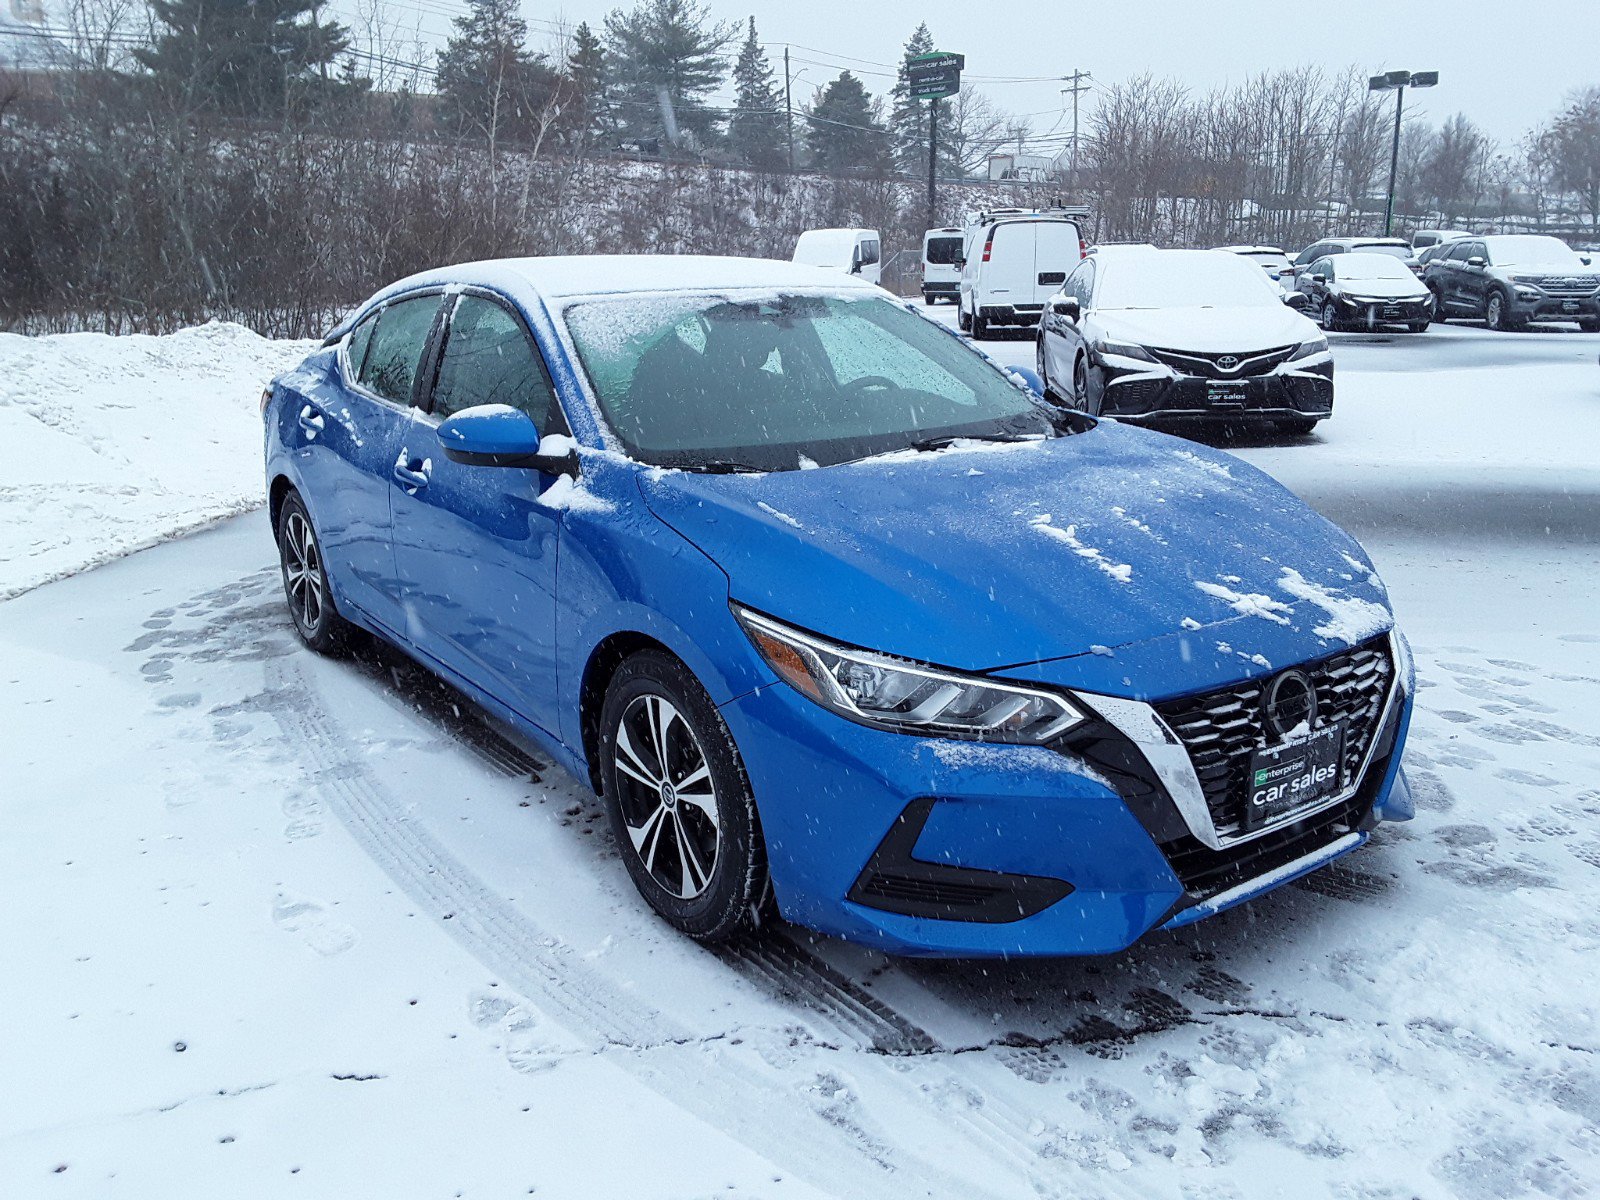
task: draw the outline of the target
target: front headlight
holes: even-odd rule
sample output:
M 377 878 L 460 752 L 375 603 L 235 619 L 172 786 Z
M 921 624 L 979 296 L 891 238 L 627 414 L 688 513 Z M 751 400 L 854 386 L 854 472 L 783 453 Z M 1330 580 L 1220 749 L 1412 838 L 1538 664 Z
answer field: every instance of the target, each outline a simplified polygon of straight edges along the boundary
M 1140 345 L 1104 339 L 1095 344 L 1095 349 L 1101 356 L 1112 355 L 1141 361 L 1154 362 L 1158 361 L 1147 349 Z
M 1287 361 L 1293 362 L 1309 358 L 1328 351 L 1329 345 L 1326 338 L 1322 335 L 1301 344 Z
M 1538 285 L 1542 283 L 1542 278 L 1537 276 L 1517 275 L 1511 277 L 1511 282 L 1521 285 Z
M 781 679 L 811 700 L 843 717 L 866 725 L 903 733 L 998 742 L 1038 744 L 1046 742 L 1085 720 L 1085 715 L 1063 697 L 1051 692 L 948 671 L 837 644 L 736 605 L 732 610 L 760 653 Z

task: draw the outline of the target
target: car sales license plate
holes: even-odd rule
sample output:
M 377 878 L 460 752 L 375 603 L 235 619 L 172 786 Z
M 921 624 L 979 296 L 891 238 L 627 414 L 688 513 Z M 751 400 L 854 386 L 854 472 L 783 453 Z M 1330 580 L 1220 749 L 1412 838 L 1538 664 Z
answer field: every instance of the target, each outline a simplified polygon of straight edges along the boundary
M 1581 305 L 1576 301 L 1569 300 L 1562 303 L 1562 311 L 1565 313 L 1575 313 L 1580 311 Z
M 1340 771 L 1344 742 L 1344 724 L 1336 723 L 1285 743 L 1257 751 L 1251 760 L 1244 829 L 1260 829 L 1284 814 L 1306 808 L 1337 793 L 1340 789 Z
M 1207 387 L 1207 401 L 1211 406 L 1234 407 L 1242 407 L 1246 405 L 1249 393 L 1248 385 L 1242 382 L 1212 382 Z
M 1381 310 L 1381 315 L 1383 319 L 1391 320 L 1398 319 L 1402 316 L 1402 311 L 1400 307 L 1395 305 L 1386 305 Z

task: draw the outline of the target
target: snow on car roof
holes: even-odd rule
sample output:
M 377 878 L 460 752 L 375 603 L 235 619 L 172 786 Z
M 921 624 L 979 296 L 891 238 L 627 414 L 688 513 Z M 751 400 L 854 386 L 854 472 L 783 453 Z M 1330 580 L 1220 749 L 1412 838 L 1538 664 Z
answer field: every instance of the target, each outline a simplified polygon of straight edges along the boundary
M 478 285 L 514 294 L 530 287 L 545 298 L 637 292 L 796 288 L 839 290 L 873 290 L 874 285 L 830 269 L 765 259 L 690 255 L 577 255 L 486 260 L 442 267 L 410 276 L 383 289 L 380 296 L 431 284 Z

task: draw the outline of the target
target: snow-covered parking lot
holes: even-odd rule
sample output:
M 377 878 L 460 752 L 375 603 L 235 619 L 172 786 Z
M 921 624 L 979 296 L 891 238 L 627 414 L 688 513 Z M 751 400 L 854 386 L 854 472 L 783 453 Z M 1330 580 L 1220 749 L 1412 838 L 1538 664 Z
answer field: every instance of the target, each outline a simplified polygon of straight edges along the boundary
M 1361 854 L 1257 902 L 1106 959 L 1015 964 L 900 961 L 782 930 L 762 944 L 713 954 L 663 929 L 638 900 L 587 790 L 503 742 L 447 691 L 390 653 L 331 663 L 300 650 L 282 609 L 274 549 L 259 510 L 85 572 L 81 568 L 237 509 L 260 489 L 254 401 L 267 372 L 299 351 L 220 326 L 157 340 L 0 337 L 0 427 L 17 461 L 0 491 L 0 596 L 0 642 L 6 788 L 0 806 L 0 900 L 8 914 L 0 979 L 0 1197 L 902 1197 L 1583 1197 L 1600 1173 L 1600 337 L 1552 330 L 1510 336 L 1452 325 L 1420 335 L 1335 335 L 1336 415 L 1310 438 L 1224 442 L 1358 534 L 1377 561 L 1417 654 L 1422 687 L 1407 762 L 1420 810 L 1411 825 L 1384 826 Z M 985 343 L 999 360 L 1032 365 L 1032 340 Z

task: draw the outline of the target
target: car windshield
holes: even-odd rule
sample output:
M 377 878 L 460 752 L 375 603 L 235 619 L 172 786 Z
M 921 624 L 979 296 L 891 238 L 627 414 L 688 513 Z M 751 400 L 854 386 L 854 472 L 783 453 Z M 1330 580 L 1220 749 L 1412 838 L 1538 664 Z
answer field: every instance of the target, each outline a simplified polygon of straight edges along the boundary
M 757 298 L 678 294 L 578 301 L 564 316 L 607 423 L 634 459 L 665 466 L 775 470 L 848 461 L 945 437 L 1016 438 L 1054 434 L 1058 429 L 1043 406 L 975 351 L 937 326 L 891 301 L 868 293 L 860 297 L 796 294 Z
M 1095 307 L 1106 309 L 1148 309 L 1178 307 L 1282 307 L 1279 292 L 1258 266 L 1230 252 L 1173 250 L 1140 252 L 1105 256 L 1100 267 L 1100 282 L 1095 295 Z
M 1416 277 L 1403 261 L 1397 258 L 1363 249 L 1362 251 L 1338 256 L 1330 259 L 1336 278 L 1345 281 L 1376 280 L 1402 280 L 1415 282 Z
M 953 265 L 961 255 L 964 240 L 958 236 L 929 238 L 926 249 L 926 261 L 933 265 Z
M 1402 261 L 1411 258 L 1413 254 L 1412 248 L 1408 245 L 1401 244 L 1373 243 L 1362 244 L 1358 243 L 1351 247 L 1351 252 L 1358 252 L 1363 254 L 1386 255 Z
M 1583 264 L 1577 253 L 1557 238 L 1537 235 L 1509 235 L 1485 240 L 1492 263 L 1497 266 L 1562 270 L 1582 269 Z

